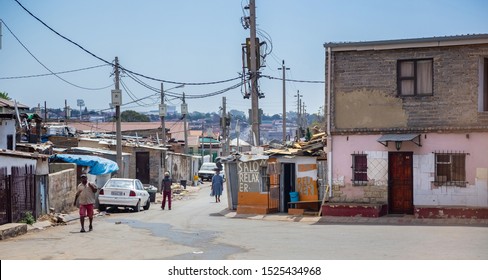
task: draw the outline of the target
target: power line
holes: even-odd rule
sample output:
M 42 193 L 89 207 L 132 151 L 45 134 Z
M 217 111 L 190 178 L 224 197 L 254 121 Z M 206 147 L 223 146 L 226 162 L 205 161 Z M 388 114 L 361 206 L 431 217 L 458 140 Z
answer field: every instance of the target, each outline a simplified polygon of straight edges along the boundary
M 319 81 L 303 80 L 287 79 L 285 80 L 290 82 L 305 83 L 325 83 L 325 81 Z M 270 79 L 282 80 L 282 78 L 274 77 L 266 75 L 261 75 L 261 77 L 264 77 Z
M 30 75 L 18 76 L 4 77 L 0 77 L 0 80 L 17 79 L 31 78 L 42 77 L 47 76 L 64 74 L 88 70 L 105 66 L 110 66 L 107 64 L 103 64 L 95 66 L 94 66 L 77 69 L 72 70 L 68 70 L 59 72 L 52 73 L 38 74 Z M 107 88 L 112 86 L 113 84 L 107 87 Z
M 155 78 L 133 71 L 119 65 L 118 64 L 119 69 L 150 80 L 167 83 L 174 84 L 192 85 L 196 86 L 203 85 L 208 85 L 224 83 L 240 79 L 240 77 L 231 78 L 231 79 L 209 82 L 179 82 Z M 14 0 L 21 8 L 47 28 L 53 32 L 60 37 L 81 49 L 82 50 L 87 53 L 99 60 L 105 63 L 110 65 L 115 66 L 114 63 L 110 62 L 91 52 L 79 44 L 66 37 L 55 30 L 45 23 L 26 8 L 17 0 Z
M 26 47 L 20 40 L 11 30 L 6 23 L 2 20 L 0 20 L 5 26 L 7 29 L 18 42 L 36 61 L 53 75 L 60 79 L 61 80 L 73 86 L 81 89 L 90 90 L 100 90 L 105 89 L 108 87 L 96 88 L 89 88 L 77 85 L 66 80 L 55 73 L 43 63 Z M 109 87 L 112 85 L 108 86 Z

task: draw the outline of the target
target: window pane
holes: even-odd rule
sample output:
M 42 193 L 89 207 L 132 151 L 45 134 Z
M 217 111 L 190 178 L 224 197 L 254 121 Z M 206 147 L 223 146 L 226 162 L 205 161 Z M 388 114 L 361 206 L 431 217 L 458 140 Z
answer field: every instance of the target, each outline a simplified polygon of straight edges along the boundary
M 401 82 L 401 94 L 404 95 L 414 95 L 414 81 L 412 80 L 404 80 L 402 81 Z
M 435 181 L 440 184 L 444 184 L 460 186 L 466 186 L 466 164 L 465 162 L 466 158 L 466 154 L 436 154 L 436 177 Z
M 358 181 L 366 182 L 368 181 L 367 176 L 367 156 L 365 155 L 353 155 L 353 181 L 359 182 Z
M 430 60 L 423 60 L 421 61 L 417 61 L 417 93 L 420 94 L 432 94 L 432 61 Z
M 412 61 L 405 61 L 400 63 L 400 77 L 404 78 L 407 77 L 413 77 L 414 75 L 414 62 Z
M 463 154 L 459 155 L 452 155 L 452 162 L 453 160 L 452 169 L 452 181 L 459 181 L 457 182 L 465 181 L 465 156 L 466 155 Z

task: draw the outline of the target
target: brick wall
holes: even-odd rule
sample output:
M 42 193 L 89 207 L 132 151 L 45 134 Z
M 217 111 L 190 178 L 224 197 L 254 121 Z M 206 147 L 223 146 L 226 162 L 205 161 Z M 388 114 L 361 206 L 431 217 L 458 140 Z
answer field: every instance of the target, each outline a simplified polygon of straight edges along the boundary
M 396 129 L 413 129 L 422 130 L 443 129 L 488 130 L 488 112 L 478 112 L 478 97 L 479 63 L 480 57 L 488 57 L 488 45 L 478 45 L 476 46 L 461 46 L 430 48 L 368 51 L 333 52 L 332 98 L 333 112 L 332 126 L 334 131 L 338 132 L 343 131 L 375 129 L 381 131 Z M 421 59 L 424 58 L 433 58 L 434 95 L 430 96 L 416 97 L 397 97 L 397 61 L 401 59 Z

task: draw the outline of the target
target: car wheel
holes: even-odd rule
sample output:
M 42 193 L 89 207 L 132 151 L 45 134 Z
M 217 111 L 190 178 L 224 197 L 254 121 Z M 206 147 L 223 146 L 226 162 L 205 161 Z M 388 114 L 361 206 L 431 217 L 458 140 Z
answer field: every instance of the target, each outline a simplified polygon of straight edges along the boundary
M 99 203 L 99 208 L 98 206 L 99 211 L 106 211 L 106 207 L 107 209 L 106 205 L 100 204 Z
M 140 201 L 138 201 L 136 206 L 134 207 L 134 211 L 137 212 L 141 211 L 140 210 Z
M 143 208 L 144 210 L 148 210 L 150 207 L 150 199 L 148 199 L 145 206 Z

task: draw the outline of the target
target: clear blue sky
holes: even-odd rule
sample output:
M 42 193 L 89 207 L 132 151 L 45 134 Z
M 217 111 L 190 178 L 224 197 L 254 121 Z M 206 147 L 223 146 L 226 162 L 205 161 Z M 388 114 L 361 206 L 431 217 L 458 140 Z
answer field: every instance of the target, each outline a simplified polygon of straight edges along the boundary
M 42 0 L 18 0 L 22 5 L 52 28 L 97 56 L 111 62 L 118 55 L 121 66 L 152 78 L 185 83 L 203 83 L 236 78 L 242 70 L 241 45 L 250 34 L 242 26 L 243 6 L 247 5 L 248 0 L 138 0 L 86 0 L 80 1 Z M 287 78 L 305 81 L 324 81 L 324 43 L 366 41 L 488 33 L 488 0 L 415 0 L 407 1 L 375 0 L 301 0 L 256 0 L 257 27 L 272 39 L 272 53 L 266 58 L 266 67 L 261 70 L 263 75 L 281 78 L 281 60 L 292 70 L 287 71 Z M 63 108 L 65 98 L 71 107 L 76 108 L 76 99 L 83 99 L 88 109 L 107 109 L 111 101 L 110 92 L 113 83 L 112 68 L 107 66 L 59 75 L 64 81 L 52 75 L 29 78 L 4 79 L 10 77 L 46 74 L 50 73 L 27 52 L 6 27 L 2 26 L 2 48 L 0 52 L 0 91 L 7 92 L 11 98 L 32 107 L 46 103 L 49 108 Z M 35 57 L 54 73 L 101 65 L 104 63 L 51 31 L 26 12 L 13 0 L 0 0 L 0 18 Z M 250 99 L 243 99 L 240 86 L 222 94 L 211 97 L 187 100 L 189 111 L 218 112 L 224 95 L 227 99 L 227 108 L 247 112 L 251 105 Z M 295 96 L 299 89 L 308 113 L 316 113 L 324 103 L 324 84 L 287 82 L 287 111 L 296 111 L 297 104 Z M 121 78 L 129 92 L 123 88 L 123 103 L 133 102 L 131 98 L 153 97 L 142 100 L 145 106 L 132 103 L 121 108 L 142 111 L 157 110 L 160 96 L 125 75 Z M 262 78 L 259 86 L 266 96 L 258 102 L 265 114 L 282 114 L 282 81 Z M 191 96 L 208 94 L 230 87 L 240 80 L 227 83 L 203 86 L 186 86 L 171 91 L 179 96 L 183 91 Z M 149 86 L 159 89 L 161 82 L 140 78 Z M 180 106 L 182 100 L 169 97 L 169 104 Z M 176 86 L 168 82 L 164 84 L 165 90 Z M 88 90 L 80 88 L 106 88 L 99 90 Z

